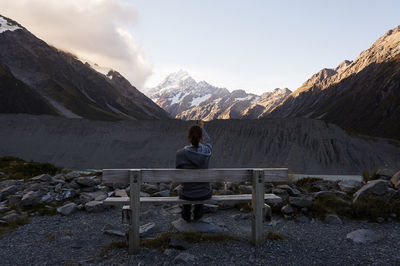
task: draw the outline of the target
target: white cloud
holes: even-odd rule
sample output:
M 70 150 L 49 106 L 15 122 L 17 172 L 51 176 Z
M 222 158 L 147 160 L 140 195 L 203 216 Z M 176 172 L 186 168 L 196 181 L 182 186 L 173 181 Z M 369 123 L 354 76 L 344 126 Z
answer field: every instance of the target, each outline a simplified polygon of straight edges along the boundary
M 89 60 L 103 66 L 108 66 L 118 71 L 128 79 L 135 86 L 141 89 L 152 72 L 152 66 L 147 60 L 143 49 L 135 40 L 131 32 L 138 19 L 138 14 L 135 7 L 132 3 L 122 0 L 1 0 L 1 14 L 18 22 L 38 37 L 60 49 L 71 52 L 81 58 Z

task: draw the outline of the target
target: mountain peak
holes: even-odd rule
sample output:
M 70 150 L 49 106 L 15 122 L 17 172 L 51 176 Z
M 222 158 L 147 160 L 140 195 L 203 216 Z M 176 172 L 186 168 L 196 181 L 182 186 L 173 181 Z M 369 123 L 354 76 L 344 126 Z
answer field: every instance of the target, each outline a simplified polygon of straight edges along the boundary
M 12 20 L 7 18 L 0 15 L 0 34 L 6 31 L 14 31 L 19 29 L 23 29 L 17 23 Z

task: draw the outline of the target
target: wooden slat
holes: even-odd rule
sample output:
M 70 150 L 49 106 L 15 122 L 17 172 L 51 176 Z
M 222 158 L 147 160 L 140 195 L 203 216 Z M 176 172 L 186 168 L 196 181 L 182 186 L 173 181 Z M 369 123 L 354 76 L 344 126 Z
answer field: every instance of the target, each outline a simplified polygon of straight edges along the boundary
M 264 172 L 255 170 L 253 173 L 252 187 L 253 191 L 252 196 L 252 215 L 253 213 L 252 222 L 252 241 L 255 246 L 260 245 L 264 243 L 264 239 L 263 220 L 264 220 L 263 213 L 264 201 L 263 197 L 264 193 Z
M 264 172 L 264 182 L 288 182 L 288 168 L 264 168 L 260 169 L 240 168 L 221 168 L 219 169 L 140 169 L 142 173 L 142 182 L 175 182 L 179 183 L 188 182 L 238 182 L 251 181 L 253 170 L 259 170 Z M 138 169 L 104 169 L 102 179 L 104 184 L 112 184 L 114 183 L 129 184 L 129 170 L 140 170 Z
M 129 247 L 128 245 L 129 254 L 135 254 L 139 253 L 140 249 L 140 236 L 139 232 L 140 222 L 139 217 L 140 219 L 140 197 L 141 175 L 141 171 L 130 171 L 130 205 L 132 209 L 131 222 L 129 226 Z
M 179 197 L 141 197 L 139 201 L 143 204 L 150 203 L 176 204 L 194 204 L 198 203 L 205 204 L 214 204 L 227 201 L 234 202 L 247 202 L 252 200 L 252 194 L 239 194 L 237 195 L 218 195 L 212 196 L 212 198 L 207 200 L 199 201 L 191 201 L 179 199 Z M 129 197 L 110 197 L 104 200 L 104 204 L 109 205 L 125 205 L 130 204 Z M 264 198 L 265 202 L 270 203 L 279 203 L 283 200 L 279 196 L 272 194 L 264 194 Z

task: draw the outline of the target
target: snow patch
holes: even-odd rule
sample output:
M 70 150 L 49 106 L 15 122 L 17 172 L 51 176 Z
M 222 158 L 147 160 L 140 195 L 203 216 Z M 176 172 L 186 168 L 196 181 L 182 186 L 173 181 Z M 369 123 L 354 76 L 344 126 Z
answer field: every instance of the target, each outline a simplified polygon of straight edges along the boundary
M 220 102 L 222 99 L 223 98 L 218 98 L 216 99 L 212 102 L 216 103 Z
M 170 106 L 171 105 L 178 103 L 181 98 L 182 93 L 180 92 L 174 96 L 171 100 Z
M 206 94 L 206 95 L 194 98 L 193 99 L 191 105 L 191 107 L 197 106 L 202 102 L 210 98 L 211 96 L 211 94 Z
M 253 96 L 252 95 L 248 95 L 248 96 L 240 98 L 236 98 L 232 101 L 241 101 L 250 100 Z
M 16 25 L 11 25 L 13 24 L 9 22 L 4 18 L 0 16 L 0 33 L 2 33 L 6 31 L 14 31 L 19 29 L 23 29 L 22 28 Z

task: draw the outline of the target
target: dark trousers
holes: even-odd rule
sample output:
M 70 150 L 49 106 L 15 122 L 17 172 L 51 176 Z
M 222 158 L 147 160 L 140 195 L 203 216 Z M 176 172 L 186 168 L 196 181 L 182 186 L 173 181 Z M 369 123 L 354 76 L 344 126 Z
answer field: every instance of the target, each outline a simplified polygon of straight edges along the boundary
M 191 209 L 193 204 L 183 204 L 183 209 L 181 214 L 183 219 L 190 223 L 191 220 Z M 194 204 L 193 215 L 193 219 L 195 220 L 199 220 L 203 215 L 203 204 Z M 204 197 L 198 198 L 189 198 L 185 197 L 182 195 L 180 195 L 180 198 L 186 200 L 205 200 L 211 198 L 211 195 L 208 195 Z

